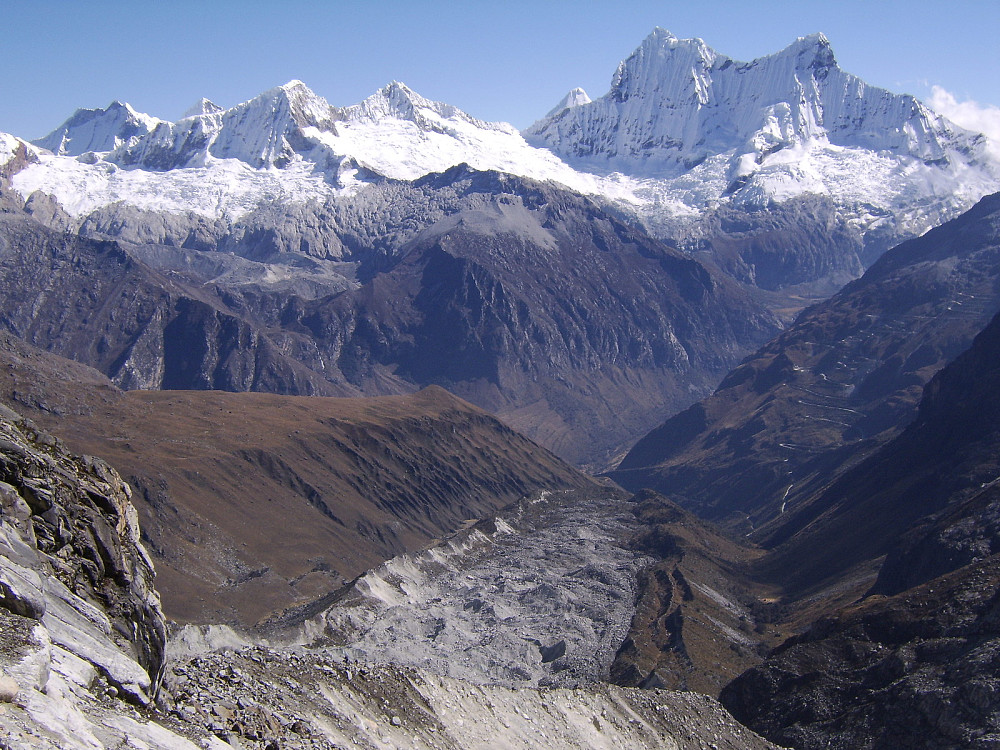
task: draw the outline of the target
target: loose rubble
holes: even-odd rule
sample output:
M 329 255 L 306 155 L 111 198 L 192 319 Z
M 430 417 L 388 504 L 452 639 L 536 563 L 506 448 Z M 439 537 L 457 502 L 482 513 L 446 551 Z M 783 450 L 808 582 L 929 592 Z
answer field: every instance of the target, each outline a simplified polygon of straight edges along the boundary
M 345 648 L 354 659 L 407 665 L 477 683 L 523 686 L 573 687 L 606 679 L 613 658 L 626 635 L 635 608 L 637 571 L 649 560 L 619 544 L 635 523 L 634 515 L 619 494 L 603 490 L 544 493 L 511 509 L 502 517 L 479 524 L 428 550 L 398 557 L 361 577 L 343 598 L 304 628 L 315 637 Z
M 736 723 L 713 699 L 694 693 L 631 689 L 597 683 L 581 689 L 510 688 L 494 685 L 479 685 L 410 668 L 355 662 L 333 649 L 272 649 L 251 645 L 240 650 L 201 655 L 173 666 L 166 681 L 175 701 L 169 711 L 168 727 L 198 727 L 235 747 L 257 750 L 331 750 L 335 748 L 394 748 L 445 749 L 566 747 L 595 748 L 760 748 L 773 747 Z

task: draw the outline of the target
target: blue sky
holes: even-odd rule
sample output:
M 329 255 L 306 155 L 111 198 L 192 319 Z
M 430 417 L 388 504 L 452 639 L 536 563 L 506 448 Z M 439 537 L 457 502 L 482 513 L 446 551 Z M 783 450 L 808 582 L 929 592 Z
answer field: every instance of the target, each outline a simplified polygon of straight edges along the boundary
M 606 92 L 617 63 L 629 54 L 656 25 L 683 37 L 699 36 L 718 51 L 743 61 L 774 52 L 801 36 L 822 30 L 829 37 L 840 66 L 874 84 L 930 99 L 933 84 L 952 94 L 956 105 L 971 99 L 995 115 L 989 105 L 1000 105 L 1000 0 L 889 0 L 806 2 L 682 0 L 597 2 L 552 0 L 363 2 L 184 0 L 133 0 L 129 3 L 100 0 L 0 0 L 5 37 L 0 58 L 0 130 L 35 139 L 59 125 L 78 107 L 102 107 L 117 98 L 155 116 L 174 120 L 202 95 L 228 107 L 291 79 L 300 79 L 335 106 L 356 103 L 390 81 L 400 80 L 425 97 L 450 103 L 484 120 L 504 120 L 523 128 L 546 113 L 571 87 L 582 86 L 594 98 Z

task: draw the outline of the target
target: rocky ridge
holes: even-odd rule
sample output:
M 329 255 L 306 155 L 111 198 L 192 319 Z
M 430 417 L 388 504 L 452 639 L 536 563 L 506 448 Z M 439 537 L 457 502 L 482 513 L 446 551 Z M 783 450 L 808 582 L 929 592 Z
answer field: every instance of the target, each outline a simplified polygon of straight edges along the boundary
M 130 500 L 131 491 L 112 468 L 97 458 L 71 459 L 57 439 L 5 407 L 2 416 L 3 557 L 0 561 L 0 603 L 7 613 L 36 621 L 41 649 L 9 669 L 37 688 L 44 687 L 48 656 L 94 677 L 98 671 L 114 686 L 142 704 L 151 701 L 163 668 L 165 624 L 153 583 L 152 562 L 139 540 L 138 516 Z
M 18 699 L 17 709 L 41 724 L 52 724 L 55 734 L 74 731 L 75 702 L 83 695 L 89 701 L 124 699 L 138 706 L 150 706 L 159 688 L 165 662 L 166 624 L 153 582 L 153 565 L 141 543 L 137 512 L 130 501 L 131 491 L 114 470 L 98 458 L 70 456 L 58 439 L 5 407 L 0 407 L 0 664 L 8 703 Z M 3 722 L 7 746 L 25 746 L 16 741 L 8 716 Z

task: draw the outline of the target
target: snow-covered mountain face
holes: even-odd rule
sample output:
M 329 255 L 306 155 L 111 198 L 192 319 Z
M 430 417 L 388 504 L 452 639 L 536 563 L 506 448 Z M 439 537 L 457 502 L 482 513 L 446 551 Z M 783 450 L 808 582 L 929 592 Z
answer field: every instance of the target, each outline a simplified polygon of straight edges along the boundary
M 113 203 L 149 211 L 191 213 L 213 220 L 234 221 L 265 205 L 336 201 L 384 179 L 410 180 L 460 164 L 556 182 L 577 191 L 615 202 L 659 236 L 697 244 L 704 212 L 731 205 L 749 211 L 818 194 L 862 237 L 878 237 L 878 251 L 897 239 L 917 234 L 965 209 L 981 197 L 1000 188 L 1000 164 L 989 154 L 985 137 L 957 127 L 909 96 L 878 89 L 839 68 L 825 36 L 806 36 L 776 54 L 744 64 L 711 50 L 700 39 L 683 40 L 657 28 L 615 72 L 610 91 L 593 102 L 582 89 L 574 89 L 544 118 L 522 133 L 508 124 L 482 122 L 451 105 L 430 101 L 395 81 L 354 107 L 334 107 L 296 80 L 226 110 L 203 99 L 175 123 L 144 115 L 117 101 L 104 110 L 81 110 L 48 136 L 36 142 L 9 182 L 23 200 L 37 191 L 51 195 L 76 222 Z M 0 139 L 0 163 L 15 153 L 11 136 Z
M 909 95 L 898 95 L 869 85 L 838 67 L 828 41 L 822 34 L 801 38 L 780 53 L 748 63 L 737 62 L 708 48 L 700 39 L 683 40 L 657 28 L 616 71 L 609 93 L 594 102 L 565 101 L 562 107 L 526 131 L 531 141 L 548 147 L 568 159 L 616 169 L 634 175 L 663 176 L 689 169 L 713 155 L 734 151 L 734 178 L 750 175 L 770 156 L 783 149 L 818 143 L 892 153 L 931 162 L 947 159 L 950 151 L 973 152 L 984 137 L 962 130 L 933 113 Z
M 88 152 L 108 152 L 138 142 L 164 122 L 136 111 L 129 105 L 114 100 L 106 109 L 80 109 L 61 126 L 35 143 L 40 147 L 49 150 L 56 154 L 78 156 Z
M 194 213 L 213 219 L 237 219 L 264 204 L 321 201 L 354 193 L 366 183 L 388 179 L 410 180 L 460 164 L 553 180 L 585 193 L 615 193 L 615 188 L 599 188 L 600 179 L 575 171 L 547 150 L 530 147 L 513 126 L 480 121 L 452 106 L 422 98 L 401 83 L 393 82 L 356 106 L 335 108 L 298 81 L 293 81 L 225 111 L 206 99 L 201 101 L 176 123 L 137 114 L 127 105 L 114 103 L 105 110 L 80 110 L 64 124 L 34 145 L 38 163 L 18 172 L 12 187 L 25 199 L 37 190 L 53 196 L 70 215 L 82 219 L 98 208 L 119 202 L 145 210 Z M 14 150 L 12 145 L 0 151 L 0 158 Z
M 844 208 L 862 231 L 885 221 L 888 213 L 902 234 L 919 233 L 997 187 L 1000 169 L 987 150 L 985 136 L 961 129 L 911 97 L 871 86 L 839 68 L 827 39 L 821 34 L 801 38 L 779 53 L 744 64 L 713 51 L 699 39 L 680 39 L 658 28 L 616 70 L 609 93 L 593 102 L 560 107 L 524 131 L 529 143 L 550 149 L 576 168 L 601 173 L 617 171 L 645 180 L 636 194 L 665 209 L 640 208 L 651 221 L 721 202 L 758 207 L 808 194 L 827 196 Z

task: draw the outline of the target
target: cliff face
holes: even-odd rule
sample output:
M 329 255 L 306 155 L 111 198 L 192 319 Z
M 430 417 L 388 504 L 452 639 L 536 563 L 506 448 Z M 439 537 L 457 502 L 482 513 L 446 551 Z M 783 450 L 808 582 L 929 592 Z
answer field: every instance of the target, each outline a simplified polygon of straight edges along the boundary
M 24 690 L 44 690 L 50 694 L 111 688 L 141 705 L 149 703 L 157 691 L 164 663 L 165 623 L 153 582 L 153 566 L 139 539 L 138 515 L 130 500 L 130 490 L 116 472 L 98 458 L 71 456 L 57 439 L 5 407 L 0 407 L 0 620 L 5 630 L 28 635 L 25 639 L 5 638 L 0 649 L 0 668 Z

